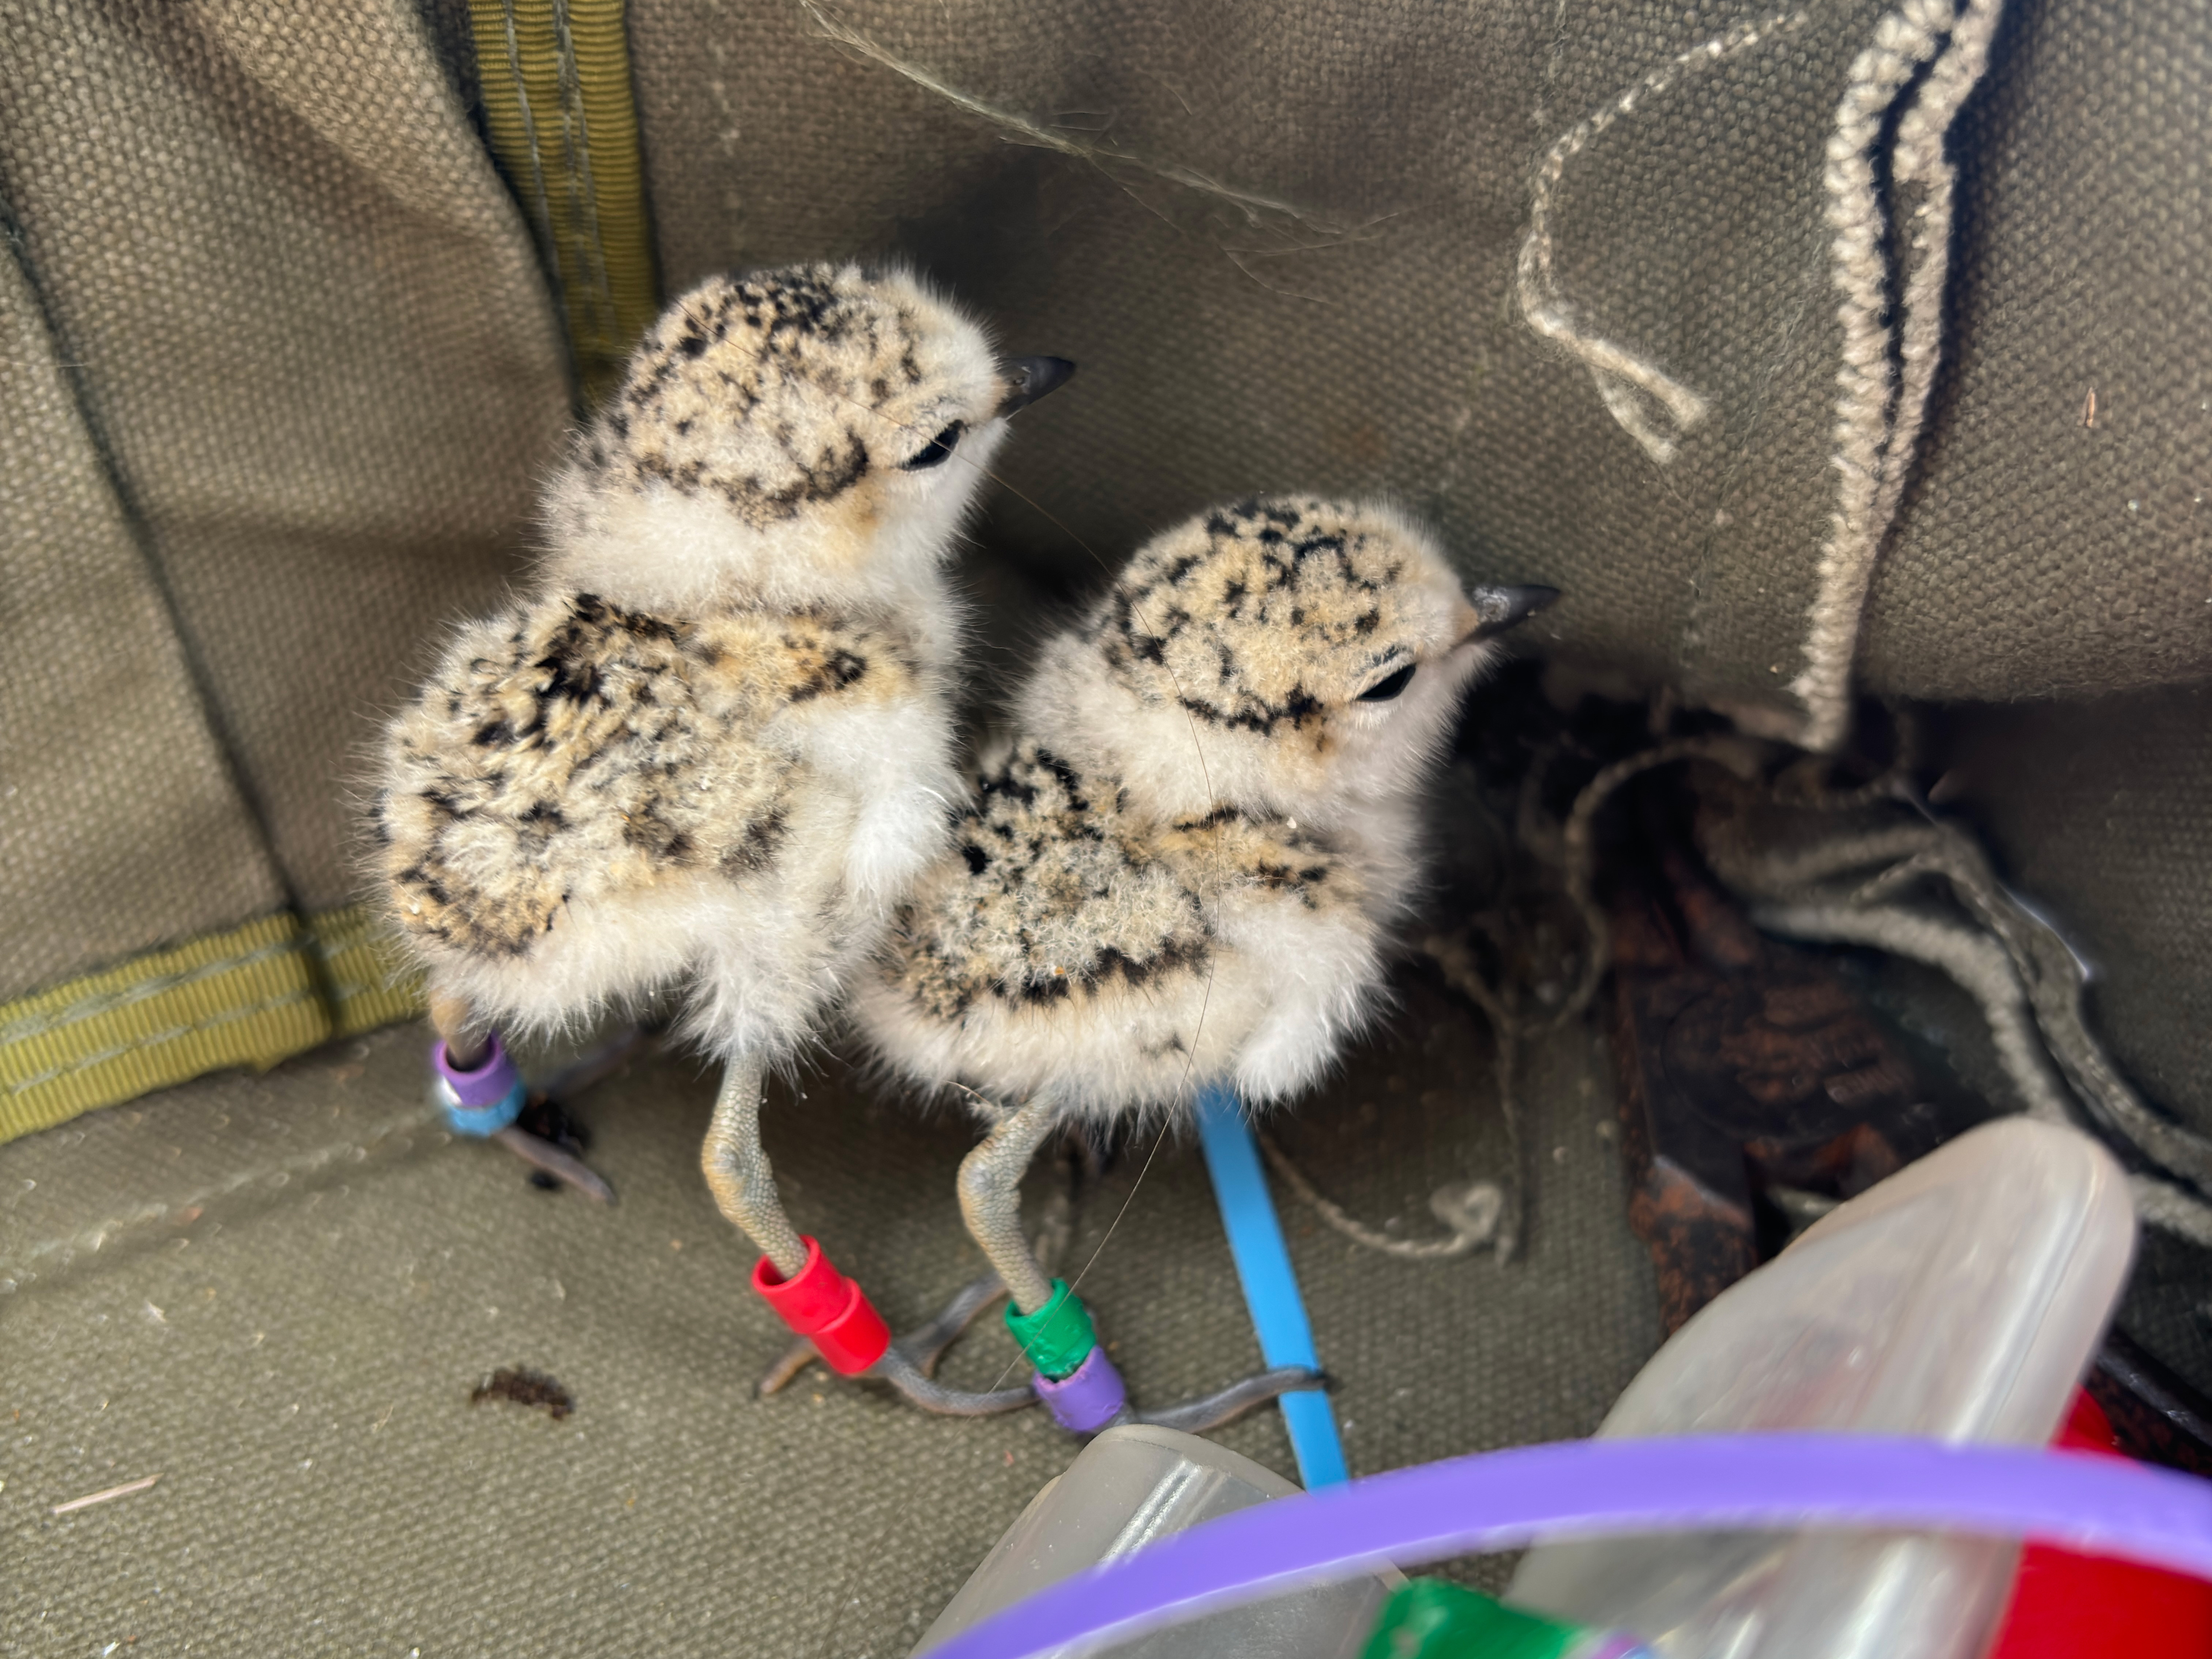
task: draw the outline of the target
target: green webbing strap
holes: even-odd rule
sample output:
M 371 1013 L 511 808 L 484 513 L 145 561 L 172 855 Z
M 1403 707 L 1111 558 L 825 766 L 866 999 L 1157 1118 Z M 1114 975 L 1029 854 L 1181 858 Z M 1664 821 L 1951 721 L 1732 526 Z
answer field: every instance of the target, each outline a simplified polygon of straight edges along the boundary
M 530 224 L 562 307 L 583 401 L 595 404 L 616 385 L 628 355 L 658 310 L 657 283 L 647 218 L 637 124 L 626 42 L 623 0 L 469 0 L 484 115 L 491 147 Z
M 0 1142 L 52 1126 L 87 1110 L 113 1104 L 219 1069 L 242 1065 L 264 1068 L 336 1036 L 358 1034 L 413 1015 L 420 1008 L 420 986 L 385 956 L 367 910 L 352 907 L 305 918 L 283 912 L 0 1006 Z
M 1056 1382 L 1075 1372 L 1097 1345 L 1094 1326 L 1086 1307 L 1071 1291 L 1066 1280 L 1053 1280 L 1053 1295 L 1047 1304 L 1034 1314 L 1023 1316 L 1010 1302 L 1004 1312 L 1007 1327 L 1035 1368 L 1045 1376 Z

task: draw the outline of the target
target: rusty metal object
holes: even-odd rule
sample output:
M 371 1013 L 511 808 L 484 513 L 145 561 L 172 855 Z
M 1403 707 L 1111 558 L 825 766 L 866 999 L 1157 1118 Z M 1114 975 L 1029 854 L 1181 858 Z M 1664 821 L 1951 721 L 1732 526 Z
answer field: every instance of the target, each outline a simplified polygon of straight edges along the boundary
M 1631 1184 L 1630 1221 L 1655 1261 L 1663 1318 L 1670 1333 L 1784 1242 L 1782 1229 L 1761 1226 L 1759 1193 L 1771 1184 L 1840 1200 L 1855 1196 L 1938 1143 L 1943 1127 L 1905 1046 L 1822 954 L 1761 936 L 1697 862 L 1656 795 L 1656 780 L 1643 804 L 1644 842 L 1612 895 L 1614 993 L 1613 1042 Z
M 1657 915 L 1647 908 L 1617 910 L 1614 916 L 1615 988 L 1613 1045 L 1631 1190 L 1629 1213 L 1632 1226 L 1653 1257 L 1664 1322 L 1670 1334 L 1706 1303 L 1756 1265 L 1757 1254 L 1749 1173 L 1739 1143 L 1695 1110 L 1667 1073 L 1662 1058 L 1665 1033 L 1683 1007 L 1706 988 L 1685 975 Z

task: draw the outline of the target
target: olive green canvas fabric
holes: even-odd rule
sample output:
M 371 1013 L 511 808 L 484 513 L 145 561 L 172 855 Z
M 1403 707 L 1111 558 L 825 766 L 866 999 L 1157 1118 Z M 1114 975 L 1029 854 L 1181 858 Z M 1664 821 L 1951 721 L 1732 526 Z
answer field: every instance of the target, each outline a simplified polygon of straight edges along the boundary
M 2115 1059 L 2148 1097 L 2199 1131 L 2212 1131 L 2212 690 L 2187 687 L 2118 695 L 2087 702 L 1965 707 L 1951 712 L 1943 753 L 1949 776 L 1937 791 L 1946 808 L 1968 814 L 1984 832 L 2010 882 L 2056 921 L 2094 971 L 2088 1012 Z
M 20 264 L 0 258 L 0 1003 L 40 988 L 90 963 L 123 959 L 156 940 L 189 938 L 277 908 L 284 890 L 207 715 L 158 580 L 74 398 L 70 376 Z
M 569 407 L 563 344 L 529 238 L 412 6 L 398 0 L 174 5 L 120 0 L 9 0 L 0 6 L 0 194 L 12 216 L 14 245 L 75 394 L 75 417 L 98 443 L 169 607 L 170 650 L 195 664 L 210 724 L 291 902 L 317 911 L 353 900 L 352 784 L 376 714 L 403 693 L 447 616 L 489 603 L 520 566 L 534 482 L 558 444 Z M 40 723 L 9 733 L 9 766 L 98 781 L 59 832 L 96 844 L 133 811 L 137 727 L 121 707 L 102 715 L 95 687 L 62 684 L 85 721 L 73 732 Z M 136 948 L 168 941 L 192 902 L 235 924 L 264 902 L 236 853 L 210 868 L 179 834 L 131 868 L 149 923 Z M 38 645 L 56 618 L 44 607 L 14 612 L 2 673 L 48 673 Z M 49 943 L 38 962 L 50 977 L 105 963 L 119 941 L 88 936 Z M 82 880 L 52 898 L 62 910 L 100 902 Z M 198 764 L 209 788 L 225 780 L 212 755 Z M 62 562 L 64 544 L 28 555 Z
M 2203 159 L 2212 144 L 2212 18 L 2201 5 L 2066 1 L 2008 9 L 1988 77 L 1954 131 L 1963 192 L 1951 324 L 1920 464 L 1871 594 L 1863 672 L 1870 690 L 1940 700 L 2069 697 L 2212 676 L 2212 208 Z
M 1392 495 L 1437 525 L 1467 573 L 1565 589 L 1530 631 L 1540 647 L 1820 744 L 1843 734 L 1854 691 L 1955 702 L 1951 802 L 2103 970 L 2094 1012 L 2115 1054 L 2155 1101 L 2206 1128 L 2208 711 L 2212 641 L 2205 150 L 2212 15 L 2186 0 L 1707 5 L 1105 0 L 629 0 L 624 24 L 648 251 L 666 293 L 722 268 L 842 256 L 909 259 L 982 313 L 1007 349 L 1078 359 L 1076 385 L 1022 418 L 979 536 L 1054 588 L 1093 581 L 1143 536 L 1219 497 L 1277 487 Z M 1039 1415 L 950 1424 L 815 1375 L 770 1403 L 748 1391 L 782 1340 L 696 1173 L 712 1082 L 688 1059 L 647 1060 L 580 1102 L 622 1200 L 610 1212 L 534 1191 L 497 1150 L 449 1144 L 422 1100 L 421 1031 L 407 1026 L 328 1047 L 260 1078 L 227 1073 L 0 1146 L 1 1647 L 33 1654 L 300 1650 L 423 1656 L 691 1649 L 843 1658 L 899 1654 L 1070 1449 Z M 555 0 L 0 0 L 0 1001 L 233 935 L 281 943 L 361 896 L 349 846 L 358 754 L 454 616 L 489 605 L 525 568 L 533 496 L 580 395 L 560 267 L 589 259 L 573 223 L 536 222 L 529 169 L 498 143 L 515 72 L 478 43 L 559 33 Z M 1285 1200 L 1355 1471 L 1589 1429 L 1659 1338 L 1650 1269 L 1626 1226 L 1604 1045 L 1580 1026 L 1525 1057 L 1527 1256 L 1410 1265 L 1360 1251 Z M 1306 1171 L 1358 1217 L 1425 1233 L 1432 1191 L 1513 1163 L 1470 1012 L 1410 973 L 1401 1013 L 1281 1133 Z M 977 1267 L 951 1201 L 964 1125 L 913 1117 L 827 1062 L 769 1122 L 793 1206 L 906 1325 Z M 1164 1401 L 1219 1382 L 1256 1358 L 1194 1148 L 1129 1149 L 1082 1207 L 1073 1254 L 1139 1397 Z M 2202 1380 L 2201 1255 L 2164 1238 L 2147 1248 L 2128 1328 Z M 1046 615 L 984 558 L 975 684 L 1002 682 Z M 565 1419 L 468 1396 L 495 1366 L 549 1371 L 574 1395 Z M 1013 1355 L 986 1327 L 951 1362 L 957 1381 L 989 1384 Z M 1266 1412 L 1223 1437 L 1279 1468 L 1288 1448 Z M 56 1516 L 55 1506 L 152 1475 L 155 1486 Z
M 1625 4 L 1569 14 L 1550 6 L 1119 5 L 1058 12 L 1003 2 L 951 7 L 633 0 L 633 63 L 664 271 L 672 289 L 715 269 L 848 249 L 910 258 L 990 314 L 1010 347 L 1074 357 L 1084 379 L 1009 450 L 1001 526 L 1073 573 L 1119 559 L 1139 538 L 1222 496 L 1273 488 L 1391 494 L 1434 521 L 1471 574 L 1559 585 L 1570 597 L 1535 625 L 1546 641 L 1789 723 L 1834 495 L 1835 379 L 1843 347 L 1822 181 L 1839 106 L 1884 9 L 1852 3 L 1775 15 Z M 1680 384 L 1703 410 L 1686 426 L 1631 382 L 1637 373 Z M 1609 398 L 1648 431 L 1641 442 L 1608 409 Z

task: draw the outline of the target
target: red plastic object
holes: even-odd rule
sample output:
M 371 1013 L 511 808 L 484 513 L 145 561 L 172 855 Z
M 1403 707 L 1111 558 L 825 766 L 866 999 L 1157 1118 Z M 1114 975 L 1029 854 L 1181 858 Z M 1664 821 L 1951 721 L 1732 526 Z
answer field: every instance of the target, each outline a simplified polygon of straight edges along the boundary
M 2031 1543 L 2024 1548 L 2013 1596 L 1988 1659 L 2145 1659 L 2212 1655 L 2212 1583 L 2115 1560 Z M 2087 1394 L 2077 1393 L 2075 1406 L 2053 1445 L 2113 1457 L 2123 1456 L 2106 1413 Z
M 763 1256 L 751 1275 L 753 1287 L 794 1334 L 811 1340 L 827 1364 L 842 1376 L 864 1373 L 881 1358 L 891 1342 L 889 1328 L 854 1280 L 844 1276 L 830 1262 L 813 1237 L 802 1236 L 807 1256 L 799 1272 L 787 1279 L 777 1278 L 772 1261 Z

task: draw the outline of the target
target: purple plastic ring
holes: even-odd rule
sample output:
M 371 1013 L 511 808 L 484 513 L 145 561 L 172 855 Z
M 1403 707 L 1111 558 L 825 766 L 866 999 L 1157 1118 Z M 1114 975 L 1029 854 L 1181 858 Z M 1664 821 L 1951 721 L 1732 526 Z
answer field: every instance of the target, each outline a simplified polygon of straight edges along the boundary
M 1040 1372 L 1032 1376 L 1032 1387 L 1055 1421 L 1062 1427 L 1077 1433 L 1095 1433 L 1109 1426 L 1127 1406 L 1127 1393 L 1122 1381 L 1102 1345 L 1094 1346 L 1079 1366 L 1066 1377 L 1054 1381 Z
M 489 1137 L 514 1122 L 524 1107 L 527 1091 L 523 1079 L 495 1033 L 490 1036 L 486 1054 L 475 1067 L 465 1070 L 454 1066 L 443 1040 L 433 1045 L 434 1097 L 442 1109 L 448 1125 L 457 1133 L 475 1138 Z
M 2079 1453 L 1923 1442 L 1840 1433 L 1764 1433 L 1725 1437 L 1602 1440 L 1520 1447 L 1408 1468 L 1252 1507 L 1188 1529 L 1042 1590 L 933 1650 L 932 1659 L 1032 1659 L 1087 1640 L 1126 1639 L 1186 1618 L 1320 1582 L 1470 1553 L 1520 1547 L 1539 1539 L 1754 1527 L 1960 1530 L 1986 1536 L 2028 1538 L 2212 1579 L 2212 1485 L 2190 1474 Z

